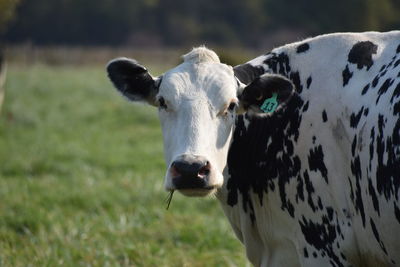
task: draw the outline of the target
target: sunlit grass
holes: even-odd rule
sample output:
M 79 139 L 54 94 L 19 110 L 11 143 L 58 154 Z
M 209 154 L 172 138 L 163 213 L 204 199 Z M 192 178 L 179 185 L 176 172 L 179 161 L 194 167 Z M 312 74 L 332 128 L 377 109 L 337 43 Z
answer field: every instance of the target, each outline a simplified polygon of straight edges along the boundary
M 106 77 L 103 67 L 54 67 L 37 65 L 29 67 L 10 66 L 8 76 L 5 102 L 0 115 L 0 266 L 218 266 L 245 266 L 246 262 L 242 247 L 235 237 L 216 200 L 211 198 L 205 199 L 186 198 L 176 193 L 168 211 L 165 202 L 167 194 L 163 189 L 164 166 L 161 134 L 156 111 L 144 105 L 133 105 L 123 100 L 112 88 Z

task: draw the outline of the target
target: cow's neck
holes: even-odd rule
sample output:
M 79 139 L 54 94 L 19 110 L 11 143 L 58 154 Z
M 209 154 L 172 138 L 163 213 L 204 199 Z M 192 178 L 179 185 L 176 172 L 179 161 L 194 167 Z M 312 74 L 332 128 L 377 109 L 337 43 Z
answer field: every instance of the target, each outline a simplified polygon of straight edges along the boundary
M 299 129 L 305 104 L 299 94 L 299 89 L 297 93 L 290 99 L 286 106 L 271 116 L 238 116 L 236 122 L 234 131 L 229 151 L 227 165 L 224 171 L 224 187 L 218 192 L 217 196 L 227 217 L 228 217 L 237 237 L 245 244 L 249 259 L 255 258 L 253 264 L 259 265 L 273 253 L 267 245 L 273 243 L 278 246 L 274 239 L 279 243 L 283 241 L 282 235 L 287 234 L 286 230 L 291 228 L 290 220 L 293 215 L 293 204 L 289 202 L 285 192 L 285 185 L 300 172 L 301 166 L 300 161 L 294 154 L 293 147 L 299 136 Z M 274 69 L 289 78 L 296 84 L 299 73 L 286 72 L 286 58 L 280 57 L 283 62 Z M 255 75 L 262 75 L 263 66 L 247 67 L 247 76 L 242 74 L 241 79 L 253 79 Z M 260 238 L 265 235 L 261 233 L 266 231 L 265 224 L 267 220 L 270 227 L 269 242 Z M 293 250 L 292 244 L 282 244 L 282 251 Z

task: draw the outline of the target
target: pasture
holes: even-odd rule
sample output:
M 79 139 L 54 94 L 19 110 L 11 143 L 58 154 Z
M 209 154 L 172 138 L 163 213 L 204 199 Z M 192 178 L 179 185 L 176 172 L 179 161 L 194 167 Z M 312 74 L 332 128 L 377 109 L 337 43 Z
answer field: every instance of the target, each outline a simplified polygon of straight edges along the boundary
M 161 132 L 155 109 L 142 105 L 133 105 L 122 99 L 113 89 L 106 77 L 104 66 L 64 66 L 53 66 L 41 64 L 25 65 L 10 64 L 8 73 L 5 99 L 0 116 L 0 266 L 244 266 L 248 264 L 242 246 L 235 237 L 215 198 L 200 199 L 188 198 L 175 194 L 169 210 L 165 210 L 167 194 L 163 189 L 164 165 Z M 167 67 L 152 67 L 153 72 L 163 72 Z

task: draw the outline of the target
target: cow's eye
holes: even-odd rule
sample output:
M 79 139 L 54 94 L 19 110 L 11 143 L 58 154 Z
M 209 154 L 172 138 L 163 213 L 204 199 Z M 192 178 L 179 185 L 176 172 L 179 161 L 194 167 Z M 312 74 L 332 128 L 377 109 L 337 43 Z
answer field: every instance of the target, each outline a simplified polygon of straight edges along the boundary
M 233 112 L 236 108 L 238 105 L 236 102 L 231 102 L 229 106 L 228 105 L 228 110 L 231 112 Z
M 160 97 L 158 100 L 159 104 L 159 108 L 162 109 L 167 109 L 167 106 L 163 97 Z

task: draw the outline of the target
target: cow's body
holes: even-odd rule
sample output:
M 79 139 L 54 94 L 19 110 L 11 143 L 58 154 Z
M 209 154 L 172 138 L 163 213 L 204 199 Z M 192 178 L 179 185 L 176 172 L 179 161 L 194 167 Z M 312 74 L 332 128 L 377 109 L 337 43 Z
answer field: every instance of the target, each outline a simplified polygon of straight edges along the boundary
M 238 238 L 245 244 L 248 257 L 257 266 L 379 266 L 400 265 L 400 204 L 399 200 L 400 170 L 400 31 L 391 33 L 331 34 L 284 46 L 237 67 L 258 75 L 265 72 L 279 73 L 291 79 L 296 86 L 298 95 L 292 98 L 285 108 L 271 116 L 259 118 L 238 117 L 228 159 L 228 169 L 224 172 L 226 182 L 218 196 Z
M 158 107 L 163 130 L 166 162 L 168 167 L 165 186 L 168 191 L 178 190 L 184 194 L 202 196 L 217 191 L 217 196 L 238 238 L 244 243 L 249 260 L 256 266 L 305 266 L 310 267 L 335 266 L 400 266 L 400 204 L 399 197 L 400 175 L 400 31 L 386 33 L 334 34 L 321 36 L 278 48 L 245 64 L 232 69 L 221 63 L 215 53 L 204 48 L 196 49 L 184 57 L 183 64 L 154 79 L 146 69 L 135 61 L 123 58 L 112 61 L 107 67 L 110 78 L 119 91 L 131 100 L 142 100 Z M 267 115 L 253 115 L 264 101 L 268 101 L 277 96 L 280 108 Z M 248 110 L 247 115 L 235 117 L 241 110 Z

